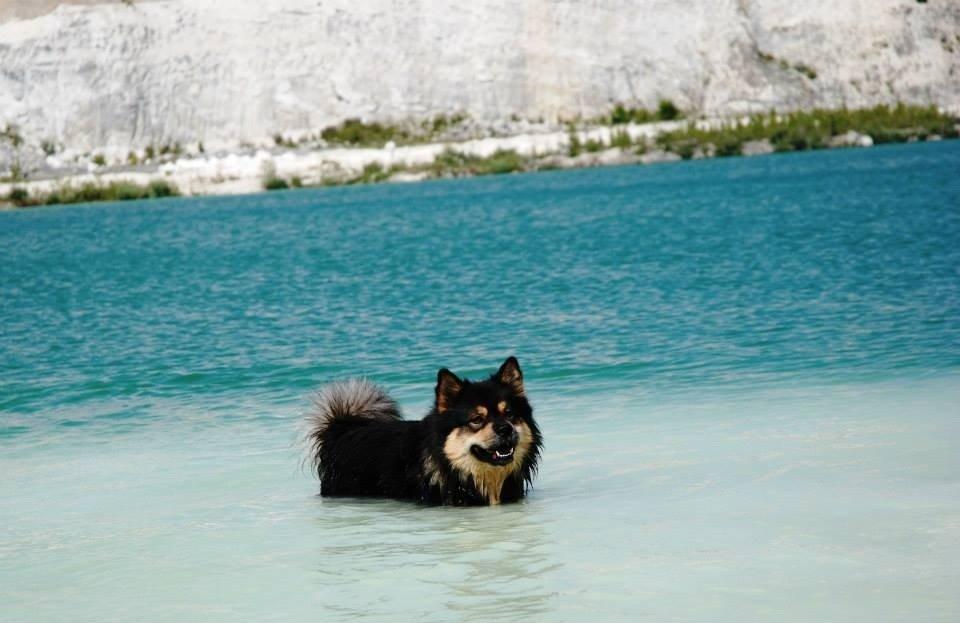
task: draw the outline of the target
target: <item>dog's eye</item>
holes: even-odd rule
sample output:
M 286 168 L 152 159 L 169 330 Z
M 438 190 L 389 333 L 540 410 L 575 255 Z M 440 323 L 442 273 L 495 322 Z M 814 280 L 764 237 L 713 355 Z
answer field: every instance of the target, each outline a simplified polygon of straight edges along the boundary
M 470 425 L 476 427 L 480 427 L 483 423 L 484 419 L 480 416 L 473 416 L 475 417 L 471 417 L 469 421 Z

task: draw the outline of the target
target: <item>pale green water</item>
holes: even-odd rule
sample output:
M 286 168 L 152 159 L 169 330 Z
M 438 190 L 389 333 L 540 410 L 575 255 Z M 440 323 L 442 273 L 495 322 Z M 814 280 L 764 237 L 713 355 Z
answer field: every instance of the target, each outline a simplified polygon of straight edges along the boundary
M 0 213 L 0 347 L 0 621 L 373 620 L 461 621 L 524 616 L 531 620 L 952 621 L 960 619 L 960 452 L 960 143 L 942 144 L 258 196 Z M 423 508 L 391 501 L 321 500 L 294 444 L 298 417 L 312 387 L 330 378 L 365 373 L 396 391 L 410 417 L 423 414 L 437 366 L 474 374 L 491 370 L 510 352 L 519 355 L 547 442 L 541 478 L 526 504 L 490 509 Z

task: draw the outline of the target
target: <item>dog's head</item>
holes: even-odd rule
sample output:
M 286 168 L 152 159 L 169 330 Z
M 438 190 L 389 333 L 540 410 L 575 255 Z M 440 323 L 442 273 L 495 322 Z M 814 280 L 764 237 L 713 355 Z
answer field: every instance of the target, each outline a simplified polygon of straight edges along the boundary
M 483 381 L 473 382 L 459 378 L 445 367 L 438 372 L 435 409 L 441 428 L 443 454 L 453 469 L 463 475 L 470 475 L 482 487 L 488 482 L 491 487 L 511 474 L 523 471 L 523 478 L 528 479 L 534 466 L 540 441 L 539 432 L 533 420 L 531 407 L 526 398 L 522 373 L 516 358 L 510 356 L 494 375 Z

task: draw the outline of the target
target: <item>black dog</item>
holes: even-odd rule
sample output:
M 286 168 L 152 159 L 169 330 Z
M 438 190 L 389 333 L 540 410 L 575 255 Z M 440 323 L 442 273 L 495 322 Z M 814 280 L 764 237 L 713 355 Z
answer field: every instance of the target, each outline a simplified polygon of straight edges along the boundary
M 382 389 L 364 379 L 336 382 L 322 389 L 315 401 L 315 410 L 310 414 L 307 438 L 324 496 L 377 496 L 416 500 L 427 504 L 490 505 L 516 501 L 524 496 L 536 472 L 542 439 L 525 394 L 522 373 L 515 357 L 509 357 L 495 374 L 479 383 L 461 379 L 445 368 L 438 371 L 434 408 L 420 421 L 408 421 L 401 418 L 398 406 Z

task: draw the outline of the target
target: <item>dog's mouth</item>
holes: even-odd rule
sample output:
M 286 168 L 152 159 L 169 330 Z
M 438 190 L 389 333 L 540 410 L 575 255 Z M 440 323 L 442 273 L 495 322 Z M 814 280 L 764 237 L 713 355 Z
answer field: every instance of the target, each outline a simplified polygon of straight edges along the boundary
M 474 444 L 471 448 L 471 452 L 475 457 L 484 462 L 500 466 L 505 465 L 513 461 L 515 452 L 515 445 L 501 445 L 495 448 L 487 449 Z

